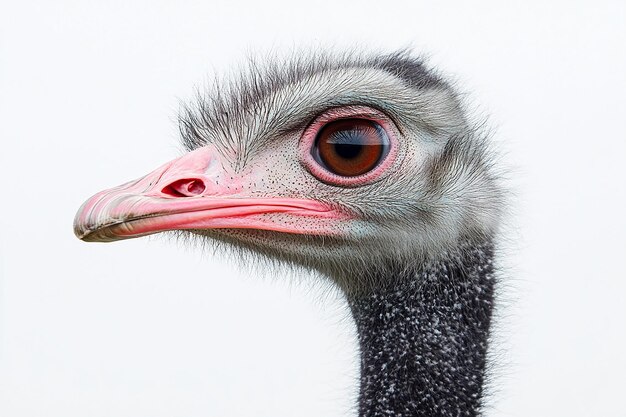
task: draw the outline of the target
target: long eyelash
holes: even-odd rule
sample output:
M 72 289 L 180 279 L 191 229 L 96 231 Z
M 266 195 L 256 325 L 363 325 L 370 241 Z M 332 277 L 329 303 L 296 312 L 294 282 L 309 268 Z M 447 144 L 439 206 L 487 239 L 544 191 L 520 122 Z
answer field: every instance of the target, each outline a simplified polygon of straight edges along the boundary
M 328 139 L 328 142 L 336 145 L 345 144 L 351 145 L 355 143 L 355 139 L 359 137 L 366 137 L 377 134 L 377 130 L 375 128 L 363 126 L 359 126 L 349 130 L 340 130 L 332 134 L 331 138 Z

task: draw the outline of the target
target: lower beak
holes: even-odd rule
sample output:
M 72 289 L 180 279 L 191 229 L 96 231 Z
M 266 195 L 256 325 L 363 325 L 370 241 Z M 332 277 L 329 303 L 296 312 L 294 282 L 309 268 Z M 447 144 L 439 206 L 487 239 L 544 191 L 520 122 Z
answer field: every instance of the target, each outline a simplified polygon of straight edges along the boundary
M 248 228 L 291 233 L 311 233 L 304 227 L 297 227 L 298 222 L 280 222 L 275 214 L 311 217 L 318 219 L 337 217 L 335 212 L 327 205 L 315 200 L 292 198 L 248 198 L 229 191 L 234 188 L 216 184 L 220 172 L 215 169 L 217 160 L 209 148 L 201 148 L 166 164 L 142 178 L 99 193 L 87 200 L 77 212 L 74 223 L 74 231 L 77 237 L 85 241 L 97 241 L 104 242 L 143 236 L 167 230 L 195 229 Z

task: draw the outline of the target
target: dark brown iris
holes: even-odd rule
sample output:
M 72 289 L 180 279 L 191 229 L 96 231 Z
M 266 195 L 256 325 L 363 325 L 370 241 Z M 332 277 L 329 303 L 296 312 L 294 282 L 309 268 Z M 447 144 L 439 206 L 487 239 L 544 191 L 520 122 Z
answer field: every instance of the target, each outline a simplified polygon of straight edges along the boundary
M 313 150 L 313 155 L 317 161 L 334 174 L 346 177 L 352 177 L 365 174 L 375 168 L 387 153 L 389 146 L 389 140 L 385 131 L 378 123 L 364 119 L 351 118 L 353 119 L 341 119 L 329 123 L 320 130 L 316 138 Z

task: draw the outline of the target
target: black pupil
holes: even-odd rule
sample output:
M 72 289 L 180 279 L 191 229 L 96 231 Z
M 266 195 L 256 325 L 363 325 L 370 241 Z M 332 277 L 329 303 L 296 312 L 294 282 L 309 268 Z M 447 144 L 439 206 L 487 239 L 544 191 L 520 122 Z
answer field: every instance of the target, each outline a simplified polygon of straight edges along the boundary
M 352 159 L 358 156 L 362 152 L 363 145 L 355 144 L 335 144 L 334 147 L 336 152 L 339 157 L 346 159 Z

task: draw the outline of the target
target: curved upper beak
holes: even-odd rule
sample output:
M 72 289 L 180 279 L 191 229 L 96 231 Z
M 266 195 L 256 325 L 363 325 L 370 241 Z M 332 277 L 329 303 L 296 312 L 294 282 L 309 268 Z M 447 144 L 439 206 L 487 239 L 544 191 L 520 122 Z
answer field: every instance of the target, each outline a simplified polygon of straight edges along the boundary
M 306 228 L 299 228 L 291 222 L 276 222 L 275 217 L 266 214 L 283 213 L 298 216 L 312 216 L 318 219 L 337 217 L 337 213 L 327 205 L 315 200 L 295 198 L 252 198 L 242 195 L 226 181 L 217 156 L 209 147 L 203 147 L 170 162 L 141 178 L 96 194 L 85 202 L 77 212 L 74 223 L 74 231 L 77 237 L 85 241 L 112 241 L 142 236 L 168 230 L 189 229 L 251 228 L 292 233 L 307 233 Z

